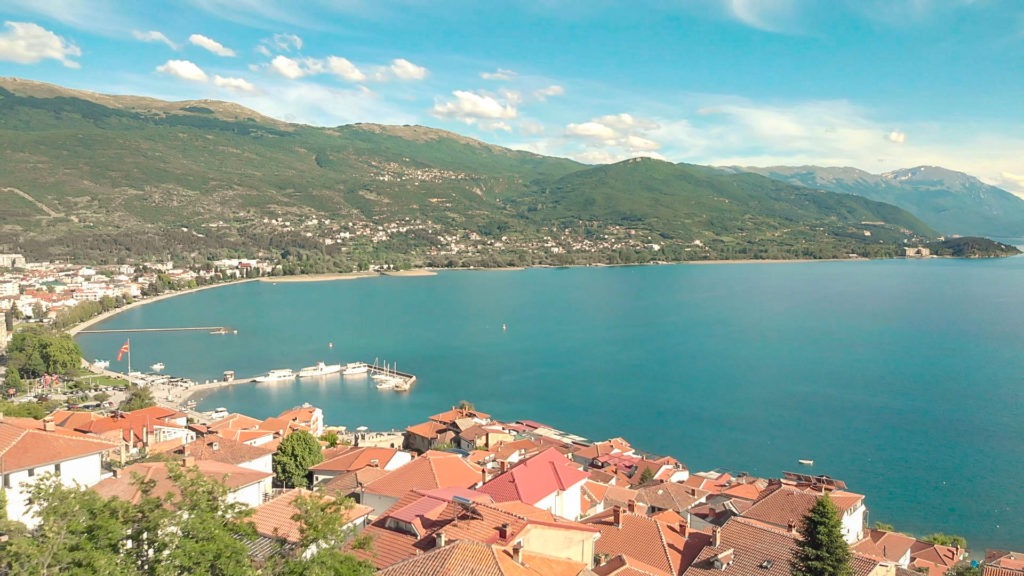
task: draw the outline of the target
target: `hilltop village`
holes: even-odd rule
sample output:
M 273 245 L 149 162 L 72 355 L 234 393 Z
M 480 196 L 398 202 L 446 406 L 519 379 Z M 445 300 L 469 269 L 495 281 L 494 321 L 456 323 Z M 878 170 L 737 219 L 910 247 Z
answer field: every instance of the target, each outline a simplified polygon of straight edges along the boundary
M 620 437 L 594 442 L 531 420 L 500 421 L 469 405 L 456 406 L 392 434 L 328 429 L 322 409 L 305 405 L 263 420 L 236 413 L 218 413 L 202 422 L 172 408 L 156 406 L 130 411 L 97 412 L 58 410 L 39 420 L 6 416 L 0 422 L 0 453 L 8 519 L 40 528 L 27 490 L 40 479 L 55 473 L 63 485 L 83 487 L 103 497 L 138 501 L 144 478 L 158 494 L 174 493 L 173 469 L 183 465 L 226 487 L 227 500 L 248 508 L 258 536 L 246 542 L 255 565 L 266 561 L 269 550 L 302 556 L 301 515 L 294 502 L 310 489 L 282 486 L 273 473 L 277 451 L 296 433 L 320 439 L 318 462 L 303 473 L 311 489 L 330 498 L 353 500 L 340 513 L 348 530 L 370 545 L 347 550 L 385 575 L 497 574 L 520 575 L 688 575 L 787 576 L 798 541 L 798 524 L 822 495 L 828 495 L 840 513 L 842 536 L 853 552 L 852 565 L 855 576 L 944 575 L 966 562 L 968 551 L 866 526 L 866 498 L 827 476 L 786 473 L 781 478 L 762 478 L 718 472 L 692 472 L 674 457 L 649 455 Z M 1024 555 L 990 550 L 984 569 L 985 576 L 1024 575 Z

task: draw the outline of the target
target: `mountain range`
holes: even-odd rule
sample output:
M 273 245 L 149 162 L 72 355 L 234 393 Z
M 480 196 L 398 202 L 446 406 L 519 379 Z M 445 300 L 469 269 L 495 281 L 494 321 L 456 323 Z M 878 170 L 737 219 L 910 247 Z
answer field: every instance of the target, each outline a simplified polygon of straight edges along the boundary
M 148 98 L 102 95 L 21 79 L 0 79 L 0 248 L 41 259 L 75 259 L 99 262 L 165 257 L 202 262 L 219 257 L 259 255 L 288 262 L 294 271 L 353 269 L 377 264 L 448 266 L 611 263 L 746 258 L 812 258 L 897 255 L 902 245 L 928 242 L 937 236 L 936 229 L 902 208 L 867 198 L 788 183 L 749 172 L 729 173 L 708 167 L 641 159 L 597 166 L 498 147 L 445 131 L 417 126 L 354 125 L 317 127 L 281 122 L 232 103 L 205 101 L 167 102 Z
M 971 175 L 934 166 L 921 166 L 878 174 L 872 174 L 855 168 L 806 166 L 793 167 L 774 166 L 770 167 L 733 167 L 733 171 L 752 172 L 785 182 L 829 191 L 853 194 L 896 205 L 909 211 L 940 232 L 947 235 L 1014 237 L 1024 237 L 1024 200 L 1005 190 L 984 183 Z

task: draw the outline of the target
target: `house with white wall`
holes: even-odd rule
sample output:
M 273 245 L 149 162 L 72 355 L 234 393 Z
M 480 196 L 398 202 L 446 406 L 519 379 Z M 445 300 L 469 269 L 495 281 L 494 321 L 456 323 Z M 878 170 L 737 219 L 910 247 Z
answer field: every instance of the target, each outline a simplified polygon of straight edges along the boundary
M 64 486 L 93 486 L 103 479 L 102 461 L 104 453 L 111 449 L 114 445 L 101 439 L 77 432 L 58 428 L 52 419 L 40 421 L 28 418 L 4 417 L 0 414 L 0 473 L 7 502 L 6 511 L 8 519 L 21 522 L 33 529 L 38 523 L 28 502 L 28 494 L 33 484 L 46 475 L 55 475 Z

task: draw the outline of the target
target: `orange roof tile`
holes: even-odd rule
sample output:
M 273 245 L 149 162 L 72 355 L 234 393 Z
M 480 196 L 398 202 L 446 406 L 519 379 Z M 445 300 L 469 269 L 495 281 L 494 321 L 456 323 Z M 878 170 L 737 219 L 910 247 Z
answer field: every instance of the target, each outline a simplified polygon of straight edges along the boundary
M 5 473 L 44 466 L 105 452 L 116 446 L 103 440 L 68 430 L 58 428 L 52 431 L 42 430 L 42 422 L 31 419 L 5 417 L 0 424 L 0 469 Z
M 600 529 L 601 535 L 595 546 L 595 553 L 611 555 L 624 555 L 640 561 L 658 570 L 660 574 L 677 575 L 688 566 L 707 542 L 707 535 L 692 531 L 684 538 L 679 525 L 668 524 L 647 516 L 615 508 L 595 515 L 582 521 Z
M 151 480 L 155 482 L 152 495 L 162 497 L 167 494 L 179 494 L 170 476 L 167 462 L 150 462 L 130 465 L 121 470 L 117 477 L 105 479 L 91 488 L 105 498 L 116 498 L 134 503 L 141 501 L 142 494 L 135 477 L 139 476 L 146 480 Z M 271 477 L 272 474 L 257 471 L 210 460 L 197 460 L 194 465 L 207 477 L 222 483 L 230 489 L 236 490 Z
M 349 449 L 310 468 L 313 472 L 345 472 L 373 466 L 384 468 L 400 450 L 390 448 L 368 447 L 349 447 Z
M 251 519 L 260 535 L 267 537 L 281 539 L 291 543 L 298 543 L 301 539 L 301 524 L 293 518 L 300 512 L 293 502 L 300 496 L 308 498 L 312 496 L 314 492 L 304 489 L 290 490 L 275 498 L 255 508 Z M 354 505 L 345 511 L 345 524 L 366 516 L 373 511 L 371 507 L 359 504 Z M 335 499 L 330 496 L 322 496 L 325 501 L 330 502 Z
M 760 498 L 745 512 L 743 516 L 785 528 L 791 525 L 797 526 L 801 520 L 810 510 L 822 494 L 816 491 L 810 491 L 784 485 L 776 484 L 763 491 Z M 846 492 L 836 491 L 829 494 L 838 509 L 843 512 L 862 502 L 863 496 Z
M 446 424 L 452 423 L 459 419 L 466 418 L 474 418 L 482 420 L 490 420 L 491 415 L 483 412 L 471 409 L 465 410 L 453 407 L 452 409 L 441 413 L 430 416 L 429 420 Z
M 253 446 L 223 437 L 212 436 L 197 440 L 179 449 L 183 456 L 191 456 L 199 460 L 213 460 L 229 464 L 240 465 L 251 462 L 265 456 L 273 454 L 273 451 L 261 446 Z
M 407 433 L 429 439 L 435 439 L 441 434 L 448 430 L 446 425 L 431 421 L 427 421 L 422 423 L 410 426 L 405 429 Z
M 428 489 L 448 487 L 472 487 L 481 481 L 481 470 L 479 466 L 466 461 L 456 454 L 428 450 L 424 455 L 376 480 L 371 482 L 364 487 L 365 492 L 399 498 L 411 489 Z

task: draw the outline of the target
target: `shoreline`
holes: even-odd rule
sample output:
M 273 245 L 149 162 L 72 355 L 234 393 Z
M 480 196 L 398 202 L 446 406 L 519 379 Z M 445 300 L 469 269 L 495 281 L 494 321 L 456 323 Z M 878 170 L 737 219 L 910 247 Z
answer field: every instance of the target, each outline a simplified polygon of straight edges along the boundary
M 223 282 L 189 289 L 167 292 L 156 296 L 138 300 L 126 305 L 100 314 L 84 321 L 66 330 L 67 333 L 73 338 L 80 332 L 98 323 L 131 309 L 166 299 L 196 292 L 243 283 L 251 282 L 258 279 L 245 279 L 227 282 Z

